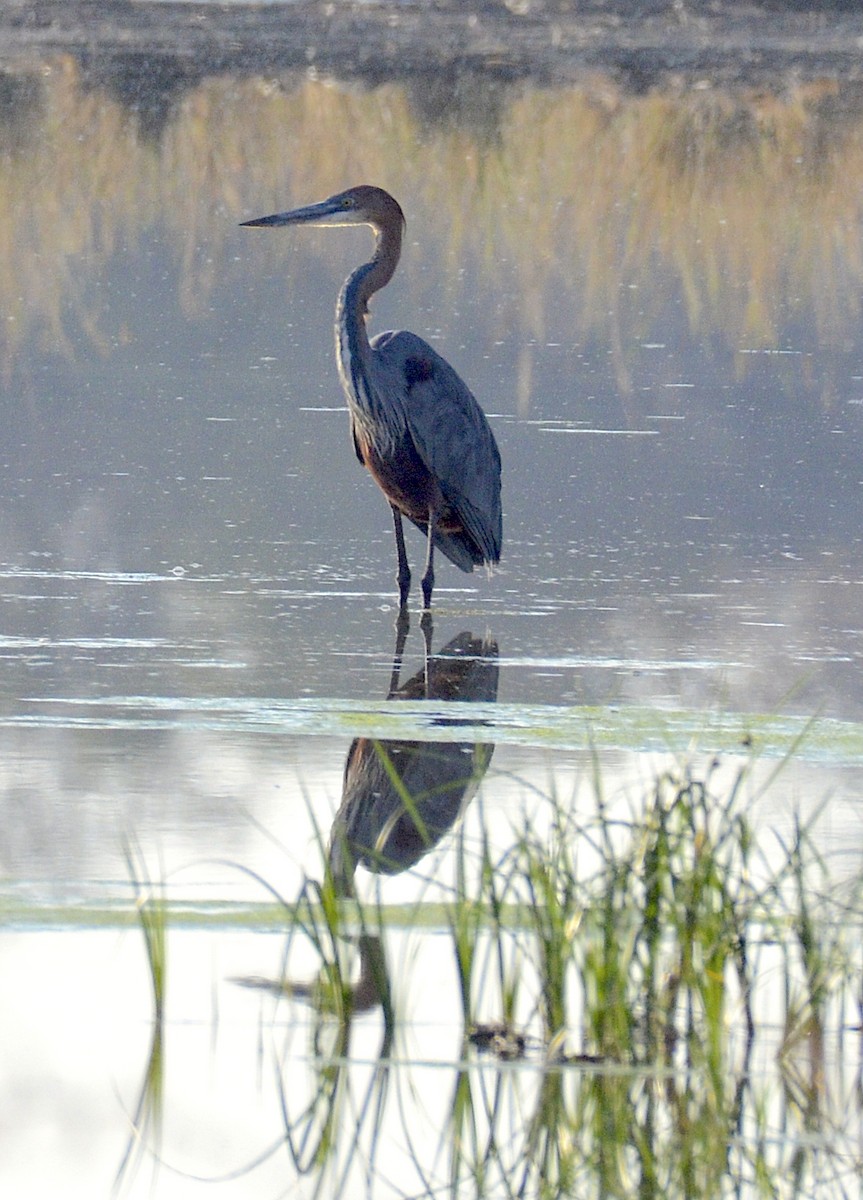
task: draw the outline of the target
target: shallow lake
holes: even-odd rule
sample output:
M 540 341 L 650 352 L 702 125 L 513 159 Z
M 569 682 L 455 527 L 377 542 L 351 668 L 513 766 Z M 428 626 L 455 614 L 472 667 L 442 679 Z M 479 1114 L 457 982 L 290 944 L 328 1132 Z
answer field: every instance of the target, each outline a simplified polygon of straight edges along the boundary
M 0 477 L 0 1091 L 4 1131 L 0 1184 L 6 1195 L 268 1196 L 858 1195 L 861 1160 L 859 936 L 863 871 L 863 453 L 863 104 L 858 86 L 816 73 L 750 89 L 669 74 L 640 89 L 597 67 L 566 87 L 479 73 L 356 81 L 314 70 L 212 70 L 169 87 L 170 71 L 124 76 L 117 60 L 51 50 L 0 63 L 0 360 L 4 431 Z M 720 818 L 745 812 L 758 853 L 728 868 L 744 884 L 820 905 L 825 1008 L 788 1043 L 797 986 L 812 979 L 807 940 L 788 975 L 783 922 L 751 905 L 759 986 L 728 1001 L 722 1054 L 701 1061 L 604 1050 L 583 959 L 557 1056 L 526 875 L 513 883 L 527 828 L 552 845 L 561 820 L 580 848 L 572 869 L 591 889 L 603 863 L 620 863 L 651 822 L 658 778 L 707 780 Z M 487 412 L 503 457 L 504 550 L 491 578 L 439 562 L 428 663 L 415 590 L 404 652 L 397 644 L 395 554 L 388 506 L 355 457 L 333 355 L 333 310 L 341 281 L 372 249 L 368 230 L 242 229 L 239 221 L 315 200 L 360 181 L 392 190 L 408 217 L 401 267 L 371 308 L 370 329 L 412 328 L 454 364 Z M 467 760 L 470 780 L 410 870 L 355 873 L 358 904 L 325 954 L 314 908 L 292 907 L 324 877 L 343 798 L 372 762 L 396 762 L 433 776 Z M 393 1019 L 376 1002 L 342 1023 L 305 1000 L 236 985 L 236 978 L 312 980 L 361 935 L 369 912 L 379 913 Z M 451 904 L 494 886 L 482 865 L 498 867 L 507 920 L 473 929 L 479 962 L 465 1008 Z M 138 919 L 148 896 L 166 920 L 165 1015 L 155 1023 L 152 971 Z M 796 893 L 792 850 L 802 822 L 818 887 Z M 518 1043 L 498 1023 L 519 972 Z M 423 539 L 410 529 L 407 553 L 419 577 Z M 712 816 L 693 846 L 724 837 Z M 574 900 L 565 938 L 578 938 Z

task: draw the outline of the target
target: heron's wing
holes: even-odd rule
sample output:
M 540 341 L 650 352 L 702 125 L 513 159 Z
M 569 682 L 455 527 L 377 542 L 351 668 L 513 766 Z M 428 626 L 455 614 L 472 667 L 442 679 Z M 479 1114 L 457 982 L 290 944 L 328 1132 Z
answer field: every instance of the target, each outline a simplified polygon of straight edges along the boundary
M 495 563 L 500 559 L 502 536 L 500 457 L 496 441 L 482 409 L 460 376 L 427 342 L 412 333 L 401 331 L 379 335 L 372 340 L 377 379 L 389 397 L 398 399 L 417 452 L 438 483 L 446 502 L 454 509 L 487 563 Z

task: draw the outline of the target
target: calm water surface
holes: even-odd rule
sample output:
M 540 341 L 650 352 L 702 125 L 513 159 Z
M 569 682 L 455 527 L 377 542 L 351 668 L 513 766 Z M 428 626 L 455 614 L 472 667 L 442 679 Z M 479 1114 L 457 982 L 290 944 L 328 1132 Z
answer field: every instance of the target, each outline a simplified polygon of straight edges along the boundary
M 765 773 L 793 747 L 794 763 L 753 812 L 764 838 L 820 806 L 819 843 L 839 881 L 859 875 L 863 846 L 859 770 L 863 746 L 863 340 L 861 336 L 863 113 L 858 94 L 827 83 L 751 98 L 710 89 L 629 95 L 601 76 L 566 91 L 490 86 L 443 108 L 393 80 L 369 91 L 308 78 L 209 78 L 143 115 L 123 105 L 121 88 L 85 86 L 71 58 L 8 72 L 0 108 L 3 463 L 0 473 L 0 931 L 5 1193 L 18 1196 L 108 1194 L 123 1158 L 152 1039 L 150 992 L 139 932 L 108 912 L 132 902 L 126 853 L 130 843 L 172 896 L 205 914 L 170 933 L 170 1002 L 158 1168 L 146 1153 L 123 1178 L 133 1194 L 192 1195 L 427 1195 L 458 1177 L 442 1136 L 461 1085 L 458 987 L 442 934 L 394 930 L 389 953 L 405 1019 L 389 1069 L 379 1067 L 380 1022 L 365 1016 L 335 1053 L 341 1091 L 318 1119 L 358 1127 L 359 1156 L 343 1145 L 321 1175 L 307 1170 L 314 1135 L 294 1160 L 284 1147 L 285 1114 L 328 1094 L 308 1012 L 232 986 L 231 976 L 280 974 L 282 936 L 220 924 L 215 907 L 271 900 L 262 879 L 288 899 L 322 870 L 321 847 L 341 798 L 344 763 L 354 735 L 495 745 L 480 797 L 499 852 L 539 791 L 581 799 L 595 748 L 610 795 L 632 803 L 671 754 L 761 755 Z M 395 637 L 395 559 L 388 508 L 353 456 L 331 345 L 334 300 L 343 277 L 371 250 L 367 231 L 240 230 L 238 221 L 319 198 L 355 182 L 375 182 L 396 193 L 409 219 L 401 270 L 372 307 L 372 329 L 413 328 L 450 358 L 488 412 L 504 461 L 504 560 L 491 580 L 439 566 L 433 648 L 468 632 L 498 646 L 498 694 L 448 722 L 443 701 L 388 712 Z M 529 1129 L 544 1076 L 473 1066 L 469 1077 L 485 1129 Z M 379 885 L 385 902 L 446 898 L 454 874 L 446 838 L 429 866 Z M 859 1157 L 860 1120 L 838 1052 L 833 1093 Z M 418 612 L 406 648 L 403 679 L 423 668 Z M 290 969 L 311 977 L 315 961 L 300 954 Z M 506 1160 L 487 1191 L 504 1195 Z M 409 534 L 408 556 L 420 563 L 421 538 Z

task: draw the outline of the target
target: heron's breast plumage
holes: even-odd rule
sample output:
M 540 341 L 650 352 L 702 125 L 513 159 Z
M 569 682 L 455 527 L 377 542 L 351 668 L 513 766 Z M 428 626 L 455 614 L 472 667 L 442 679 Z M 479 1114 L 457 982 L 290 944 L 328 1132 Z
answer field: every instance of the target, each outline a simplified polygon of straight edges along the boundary
M 435 512 L 435 544 L 463 570 L 470 571 L 476 564 L 499 560 L 501 533 L 500 502 L 500 460 L 494 437 L 476 400 L 452 367 L 424 340 L 408 331 L 384 331 L 369 342 L 355 323 L 342 321 L 337 324 L 340 371 L 351 415 L 352 430 L 357 453 L 391 503 L 425 532 L 431 510 Z
M 379 440 L 366 429 L 355 424 L 354 437 L 360 458 L 389 499 L 406 515 L 416 520 L 427 520 L 430 507 L 439 502 L 439 491 L 431 474 L 419 456 L 408 434 L 394 443 L 387 437 Z

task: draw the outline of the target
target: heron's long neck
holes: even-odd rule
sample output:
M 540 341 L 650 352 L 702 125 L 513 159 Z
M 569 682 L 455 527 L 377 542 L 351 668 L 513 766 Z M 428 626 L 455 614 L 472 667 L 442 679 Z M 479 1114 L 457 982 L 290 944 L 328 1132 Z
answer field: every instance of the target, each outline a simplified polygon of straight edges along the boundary
M 390 281 L 399 261 L 401 246 L 401 229 L 376 229 L 377 237 L 375 253 L 372 259 L 355 270 L 346 281 L 339 296 L 336 311 L 336 342 L 339 371 L 351 411 L 358 421 L 373 420 L 379 416 L 377 398 L 368 384 L 372 354 L 365 323 L 370 298 Z

